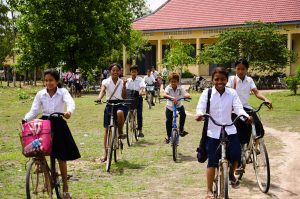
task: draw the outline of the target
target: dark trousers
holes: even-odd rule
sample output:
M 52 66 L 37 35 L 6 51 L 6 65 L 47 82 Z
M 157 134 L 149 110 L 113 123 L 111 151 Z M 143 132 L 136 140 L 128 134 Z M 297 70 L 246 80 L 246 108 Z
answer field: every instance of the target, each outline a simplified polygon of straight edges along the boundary
M 241 120 L 238 120 L 235 125 L 235 126 L 237 130 L 237 134 L 241 143 L 241 144 L 245 144 L 249 143 L 252 131 L 252 127 L 251 124 L 248 124 Z M 251 113 L 253 114 L 248 114 L 253 117 L 254 122 L 256 130 L 256 135 L 260 137 L 263 137 L 264 135 L 264 131 L 263 126 L 261 122 L 256 113 Z M 232 120 L 234 120 L 237 116 L 237 115 L 233 113 L 232 116 Z M 246 108 L 243 109 L 248 113 L 249 110 L 250 112 L 250 109 Z
M 167 108 L 166 109 L 166 124 L 167 136 L 170 137 L 171 137 L 171 133 L 173 124 L 173 111 L 172 111 Z M 180 116 L 179 125 L 179 130 L 181 133 L 184 129 L 184 127 L 186 116 L 186 115 L 185 111 L 184 106 L 180 106 L 182 107 L 177 108 L 177 112 L 178 111 Z
M 143 107 L 143 100 L 142 96 L 139 96 L 137 102 L 137 108 L 136 106 L 137 110 L 137 117 L 138 129 L 141 130 L 143 125 L 143 119 L 142 115 Z

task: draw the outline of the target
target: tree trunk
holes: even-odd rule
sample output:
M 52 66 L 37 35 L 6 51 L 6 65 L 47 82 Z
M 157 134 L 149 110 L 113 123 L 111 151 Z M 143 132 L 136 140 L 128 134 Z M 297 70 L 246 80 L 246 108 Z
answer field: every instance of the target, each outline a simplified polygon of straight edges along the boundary
M 16 86 L 16 71 L 17 70 L 13 69 L 13 84 L 15 88 Z
M 34 67 L 34 86 L 37 86 L 36 80 L 37 76 L 37 67 Z

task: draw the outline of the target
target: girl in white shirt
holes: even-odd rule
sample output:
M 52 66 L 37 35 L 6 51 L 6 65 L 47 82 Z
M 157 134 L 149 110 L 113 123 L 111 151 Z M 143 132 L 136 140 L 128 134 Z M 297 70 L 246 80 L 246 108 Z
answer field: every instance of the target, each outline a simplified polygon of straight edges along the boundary
M 59 78 L 59 74 L 55 69 L 50 69 L 45 71 L 44 76 L 46 88 L 38 92 L 36 95 L 30 111 L 25 116 L 24 121 L 28 121 L 34 119 L 39 113 L 41 107 L 43 110 L 43 114 L 42 119 L 47 119 L 49 115 L 55 112 L 59 112 L 64 113 L 64 118 L 69 119 L 74 111 L 75 109 L 75 104 L 71 96 L 68 91 L 64 88 L 60 88 Z M 71 197 L 68 191 L 67 176 L 67 167 L 66 160 L 74 160 L 80 158 L 80 154 L 78 149 L 73 138 L 69 128 L 65 120 L 61 117 L 54 117 L 50 118 L 51 122 L 51 129 L 53 134 L 52 143 L 52 152 L 51 156 L 58 160 L 63 182 L 63 198 L 66 199 L 71 198 Z M 65 103 L 67 106 L 67 112 L 64 111 Z
M 114 63 L 110 65 L 109 69 L 111 76 L 108 78 L 103 80 L 100 92 L 97 101 L 101 102 L 101 101 L 105 94 L 106 94 L 106 100 L 110 102 L 111 103 L 116 103 L 120 102 L 124 99 L 126 98 L 126 82 L 119 78 L 120 72 L 121 72 L 121 68 L 119 64 Z M 116 118 L 117 116 L 117 121 L 119 133 L 121 139 L 125 139 L 127 137 L 126 136 L 123 132 L 123 127 L 126 115 L 127 116 L 128 108 L 124 106 L 119 105 L 121 106 L 118 106 L 114 107 Z M 104 126 L 105 130 L 104 139 L 104 154 L 102 158 L 101 156 L 101 162 L 105 162 L 107 159 L 107 152 L 106 148 L 107 141 L 106 143 L 107 138 L 109 123 L 110 125 L 110 120 L 111 106 L 106 105 L 106 107 L 104 111 Z
M 249 121 L 253 120 L 243 109 L 242 105 L 237 94 L 235 90 L 225 87 L 228 80 L 228 73 L 225 68 L 217 67 L 212 74 L 212 80 L 214 85 L 212 89 L 210 101 L 210 114 L 217 122 L 229 124 L 232 123 L 231 116 L 232 108 L 237 115 L 243 115 L 247 116 Z M 214 199 L 212 191 L 213 181 L 215 174 L 215 168 L 217 167 L 220 156 L 220 151 L 216 152 L 218 148 L 220 141 L 219 142 L 221 127 L 214 125 L 210 120 L 208 123 L 206 149 L 208 157 L 207 174 L 207 199 Z M 237 167 L 240 160 L 241 154 L 240 143 L 238 138 L 236 134 L 236 129 L 233 125 L 229 127 L 226 127 L 226 132 L 228 135 L 229 143 L 227 151 L 228 158 L 232 165 L 230 179 L 234 187 L 238 186 L 238 181 L 234 178 L 233 172 Z M 197 118 L 195 119 L 199 121 L 205 120 L 203 116 L 206 112 L 208 89 L 206 89 L 202 94 L 199 100 L 196 111 Z

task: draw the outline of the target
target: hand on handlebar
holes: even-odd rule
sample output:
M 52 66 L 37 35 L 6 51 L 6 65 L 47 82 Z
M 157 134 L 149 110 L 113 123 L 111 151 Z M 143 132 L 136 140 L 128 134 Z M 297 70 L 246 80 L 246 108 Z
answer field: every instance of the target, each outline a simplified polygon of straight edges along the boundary
M 203 116 L 198 116 L 194 119 L 197 121 L 204 121 L 205 117 Z
M 245 122 L 248 124 L 254 123 L 253 122 L 253 118 L 254 117 L 250 116 L 246 118 Z
M 63 116 L 64 117 L 67 119 L 69 119 L 71 116 L 71 112 L 65 112 Z
M 267 99 L 264 101 L 266 104 L 266 106 L 270 109 L 272 109 L 273 108 L 272 103 L 269 99 Z

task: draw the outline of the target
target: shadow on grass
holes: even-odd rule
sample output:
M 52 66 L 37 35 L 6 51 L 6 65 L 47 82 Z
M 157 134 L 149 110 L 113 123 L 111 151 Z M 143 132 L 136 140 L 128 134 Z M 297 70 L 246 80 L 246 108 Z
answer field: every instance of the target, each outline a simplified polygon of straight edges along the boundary
M 197 161 L 196 156 L 184 155 L 180 153 L 178 155 L 178 160 L 177 161 L 178 163 L 185 162 L 192 162 Z
M 116 163 L 115 163 L 111 169 L 112 169 L 111 173 L 117 173 L 121 175 L 123 174 L 125 169 L 135 170 L 144 168 L 145 166 L 146 165 L 132 163 L 126 160 L 120 160 Z
M 288 193 L 290 197 L 298 196 L 299 195 L 295 193 L 290 190 L 285 189 L 281 187 L 271 183 L 270 186 L 269 192 L 265 194 L 273 198 L 278 199 L 280 198 L 276 195 L 276 192 L 286 192 Z M 254 188 L 258 188 L 258 185 L 256 181 L 250 180 L 246 178 L 242 178 L 242 182 L 241 186 L 247 187 L 249 190 L 249 192 L 252 192 Z M 275 194 L 274 192 L 275 190 Z
M 152 146 L 156 144 L 157 143 L 150 142 L 143 139 L 140 140 L 136 142 L 131 146 L 129 147 L 143 147 Z

